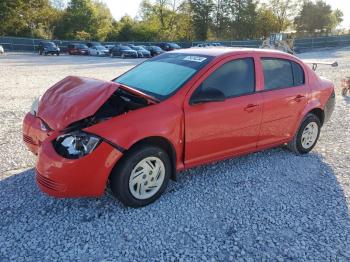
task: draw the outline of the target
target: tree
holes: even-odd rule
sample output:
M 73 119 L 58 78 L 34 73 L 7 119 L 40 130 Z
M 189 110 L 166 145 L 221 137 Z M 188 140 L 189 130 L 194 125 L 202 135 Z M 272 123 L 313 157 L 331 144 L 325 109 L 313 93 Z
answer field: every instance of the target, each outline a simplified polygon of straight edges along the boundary
M 309 1 L 305 1 L 299 14 L 294 21 L 296 28 L 299 33 L 308 33 L 313 34 L 325 32 L 329 32 L 337 26 L 342 20 L 343 13 L 339 10 L 332 11 L 331 6 L 327 4 L 324 1 L 320 0 L 315 3 Z
M 191 8 L 191 15 L 192 21 L 194 28 L 194 34 L 197 40 L 207 40 L 208 36 L 208 32 L 211 22 L 211 14 L 213 10 L 213 1 L 211 0 L 191 0 L 189 1 Z
M 49 0 L 2 0 L 0 3 L 0 15 L 1 19 L 0 28 L 0 35 L 5 35 L 33 37 L 40 37 L 47 38 L 51 37 L 54 25 L 60 14 L 60 11 L 52 7 Z
M 280 25 L 278 19 L 275 15 L 271 8 L 266 5 L 262 5 L 257 11 L 257 19 L 256 23 L 257 25 L 256 32 L 257 30 L 256 37 L 260 38 L 263 37 L 267 37 L 273 32 L 279 32 L 280 30 Z
M 55 35 L 60 38 L 70 39 L 74 39 L 81 38 L 81 34 L 78 38 L 77 32 L 84 32 L 83 36 L 84 35 L 89 34 L 93 39 L 101 41 L 105 40 L 112 28 L 112 24 L 113 20 L 111 13 L 107 6 L 103 3 L 90 0 L 71 0 L 69 3 L 61 20 L 55 31 Z
M 270 0 L 269 5 L 274 15 L 277 19 L 278 23 L 278 32 L 281 32 L 285 30 L 291 25 L 294 18 L 297 13 L 299 7 L 298 2 L 299 1 L 293 0 Z

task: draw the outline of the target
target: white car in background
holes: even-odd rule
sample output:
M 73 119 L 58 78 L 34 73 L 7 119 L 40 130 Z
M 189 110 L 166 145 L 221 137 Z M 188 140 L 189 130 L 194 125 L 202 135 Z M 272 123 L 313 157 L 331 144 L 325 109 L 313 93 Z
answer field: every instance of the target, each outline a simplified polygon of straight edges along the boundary
M 4 54 L 4 49 L 2 45 L 0 45 L 0 54 Z
M 89 48 L 89 55 L 96 56 L 108 56 L 109 54 L 109 50 L 103 46 L 102 45 L 100 46 L 96 45 L 98 46 L 93 46 Z

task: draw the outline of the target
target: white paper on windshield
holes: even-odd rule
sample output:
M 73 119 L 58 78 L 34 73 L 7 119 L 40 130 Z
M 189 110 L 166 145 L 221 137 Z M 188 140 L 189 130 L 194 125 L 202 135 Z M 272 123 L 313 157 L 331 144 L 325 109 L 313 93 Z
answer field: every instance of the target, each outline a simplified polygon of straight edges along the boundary
M 183 59 L 184 60 L 189 61 L 196 62 L 200 63 L 206 60 L 207 59 L 206 57 L 196 56 L 188 56 Z

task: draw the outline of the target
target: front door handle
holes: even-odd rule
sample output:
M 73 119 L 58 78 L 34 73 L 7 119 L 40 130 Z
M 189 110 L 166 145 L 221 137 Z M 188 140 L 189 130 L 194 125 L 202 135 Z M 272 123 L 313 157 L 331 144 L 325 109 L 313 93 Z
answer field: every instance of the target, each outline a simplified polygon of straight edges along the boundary
M 297 95 L 294 99 L 294 101 L 299 102 L 304 98 L 306 97 L 303 95 Z
M 246 111 L 250 113 L 251 112 L 255 111 L 259 106 L 258 104 L 249 104 L 243 109 Z

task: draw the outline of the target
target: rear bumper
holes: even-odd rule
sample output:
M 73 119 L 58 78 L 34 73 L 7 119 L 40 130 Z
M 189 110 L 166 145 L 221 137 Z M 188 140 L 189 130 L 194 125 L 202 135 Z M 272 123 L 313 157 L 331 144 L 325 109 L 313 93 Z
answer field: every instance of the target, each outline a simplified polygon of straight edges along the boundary
M 39 150 L 36 166 L 36 182 L 41 191 L 51 196 L 58 197 L 79 197 L 90 196 L 94 197 L 102 195 L 104 192 L 109 175 L 117 161 L 119 160 L 122 155 L 123 154 L 108 144 L 103 142 L 90 154 L 79 159 L 66 159 L 57 154 L 49 138 L 48 140 L 43 142 Z
M 325 123 L 329 121 L 329 119 L 330 119 L 335 107 L 335 92 L 333 91 L 326 104 L 324 110 L 325 117 L 324 120 Z

